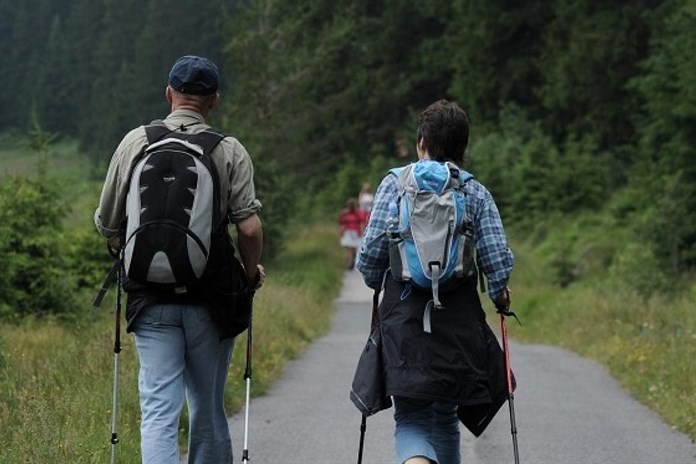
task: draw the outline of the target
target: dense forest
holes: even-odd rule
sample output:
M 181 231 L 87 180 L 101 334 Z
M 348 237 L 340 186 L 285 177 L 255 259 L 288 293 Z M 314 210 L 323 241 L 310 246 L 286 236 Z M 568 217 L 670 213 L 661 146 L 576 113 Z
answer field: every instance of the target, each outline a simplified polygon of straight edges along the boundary
M 94 179 L 101 178 L 115 146 L 128 129 L 165 115 L 168 109 L 163 96 L 167 73 L 176 56 L 196 53 L 214 59 L 222 69 L 223 106 L 211 121 L 243 142 L 252 154 L 270 245 L 281 243 L 283 230 L 294 221 L 333 213 L 366 179 L 375 184 L 388 167 L 414 158 L 415 115 L 436 98 L 456 99 L 469 113 L 473 127 L 467 167 L 490 188 L 502 209 L 506 222 L 520 231 L 533 231 L 535 222 L 552 216 L 565 223 L 587 211 L 603 211 L 634 234 L 643 255 L 670 276 L 691 274 L 696 265 L 696 73 L 696 0 L 642 0 L 602 2 L 588 0 L 514 1 L 435 0 L 424 2 L 385 0 L 221 1 L 167 0 L 0 0 L 0 29 L 7 51 L 1 55 L 0 133 L 23 133 L 35 127 L 59 137 L 77 140 L 91 165 Z

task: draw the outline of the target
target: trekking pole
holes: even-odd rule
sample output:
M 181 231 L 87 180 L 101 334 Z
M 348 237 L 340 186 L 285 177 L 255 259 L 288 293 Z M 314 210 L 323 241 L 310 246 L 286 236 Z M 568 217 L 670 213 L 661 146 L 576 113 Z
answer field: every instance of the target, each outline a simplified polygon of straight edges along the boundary
M 366 422 L 367 416 L 363 413 L 361 420 L 360 431 L 360 435 L 358 455 L 358 459 L 357 464 L 362 464 L 362 460 L 364 447 L 364 442 L 366 430 Z M 375 290 L 373 296 L 373 303 L 371 319 L 371 331 L 377 322 L 378 314 L 379 295 L 382 290 Z
M 121 293 L 122 275 L 123 269 L 121 263 L 122 254 L 118 254 L 118 267 L 116 272 L 117 298 L 115 316 L 114 356 L 113 394 L 112 395 L 112 408 L 111 457 L 111 464 L 116 464 L 116 446 L 119 442 L 118 431 L 118 390 L 119 356 L 121 349 L 121 326 L 120 322 L 121 312 Z
M 363 414 L 361 420 L 360 431 L 360 435 L 358 455 L 358 459 L 357 464 L 362 464 L 362 459 L 364 447 L 364 441 L 366 429 L 366 422 L 367 416 Z
M 242 460 L 242 463 L 249 463 L 249 457 L 248 441 L 249 419 L 250 392 L 252 373 L 252 331 L 253 309 L 253 291 L 251 295 L 251 307 L 249 321 L 249 325 L 247 331 L 247 342 L 246 365 L 244 375 L 246 385 L 245 404 L 244 434 Z
M 497 306 L 497 311 L 500 315 L 500 320 L 501 334 L 503 343 L 503 347 L 508 395 L 510 415 L 512 440 L 513 444 L 514 460 L 515 464 L 519 464 L 519 457 L 516 422 L 514 408 L 514 393 L 510 361 L 508 337 L 505 319 L 506 316 L 512 316 L 519 322 L 519 320 L 514 312 L 510 311 L 508 306 Z

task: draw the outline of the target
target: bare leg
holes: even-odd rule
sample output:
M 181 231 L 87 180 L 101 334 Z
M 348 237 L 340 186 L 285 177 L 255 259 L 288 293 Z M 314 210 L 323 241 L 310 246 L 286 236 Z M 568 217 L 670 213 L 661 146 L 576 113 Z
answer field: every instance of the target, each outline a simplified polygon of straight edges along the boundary
M 419 456 L 418 457 L 414 457 L 407 460 L 404 464 L 431 464 L 431 462 L 429 459 Z

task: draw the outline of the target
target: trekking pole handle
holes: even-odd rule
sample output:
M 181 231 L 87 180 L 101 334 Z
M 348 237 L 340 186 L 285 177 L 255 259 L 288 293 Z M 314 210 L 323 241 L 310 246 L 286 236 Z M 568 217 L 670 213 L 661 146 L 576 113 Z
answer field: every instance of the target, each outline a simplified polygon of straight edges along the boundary
M 514 317 L 518 324 L 522 325 L 519 319 L 516 314 L 512 311 L 510 309 L 509 305 L 496 304 L 496 312 L 502 316 L 500 317 Z

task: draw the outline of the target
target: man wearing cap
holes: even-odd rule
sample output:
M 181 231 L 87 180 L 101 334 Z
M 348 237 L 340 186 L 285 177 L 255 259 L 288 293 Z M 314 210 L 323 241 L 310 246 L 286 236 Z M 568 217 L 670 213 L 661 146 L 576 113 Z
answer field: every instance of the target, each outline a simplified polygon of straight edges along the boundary
M 139 385 L 141 412 L 142 463 L 151 464 L 179 464 L 178 439 L 179 420 L 185 396 L 189 412 L 188 463 L 193 464 L 232 463 L 231 441 L 223 404 L 223 395 L 234 338 L 222 338 L 216 325 L 212 322 L 209 308 L 203 295 L 186 294 L 163 297 L 154 291 L 129 292 L 126 317 L 128 332 L 134 332 L 140 362 Z M 218 175 L 221 214 L 236 226 L 241 258 L 248 277 L 257 289 L 264 283 L 264 268 L 259 264 L 262 246 L 262 224 L 257 214 L 262 206 L 255 196 L 252 163 L 246 149 L 233 137 L 226 136 L 210 154 Z M 165 95 L 172 111 L 162 122 L 173 132 L 195 134 L 210 128 L 204 120 L 219 102 L 219 75 L 217 66 L 206 58 L 188 55 L 179 58 L 171 69 Z M 148 144 L 145 126 L 140 126 L 127 133 L 113 154 L 94 219 L 99 232 L 107 238 L 112 248 L 119 249 L 121 245 L 119 237 L 125 220 L 126 197 L 132 172 Z

